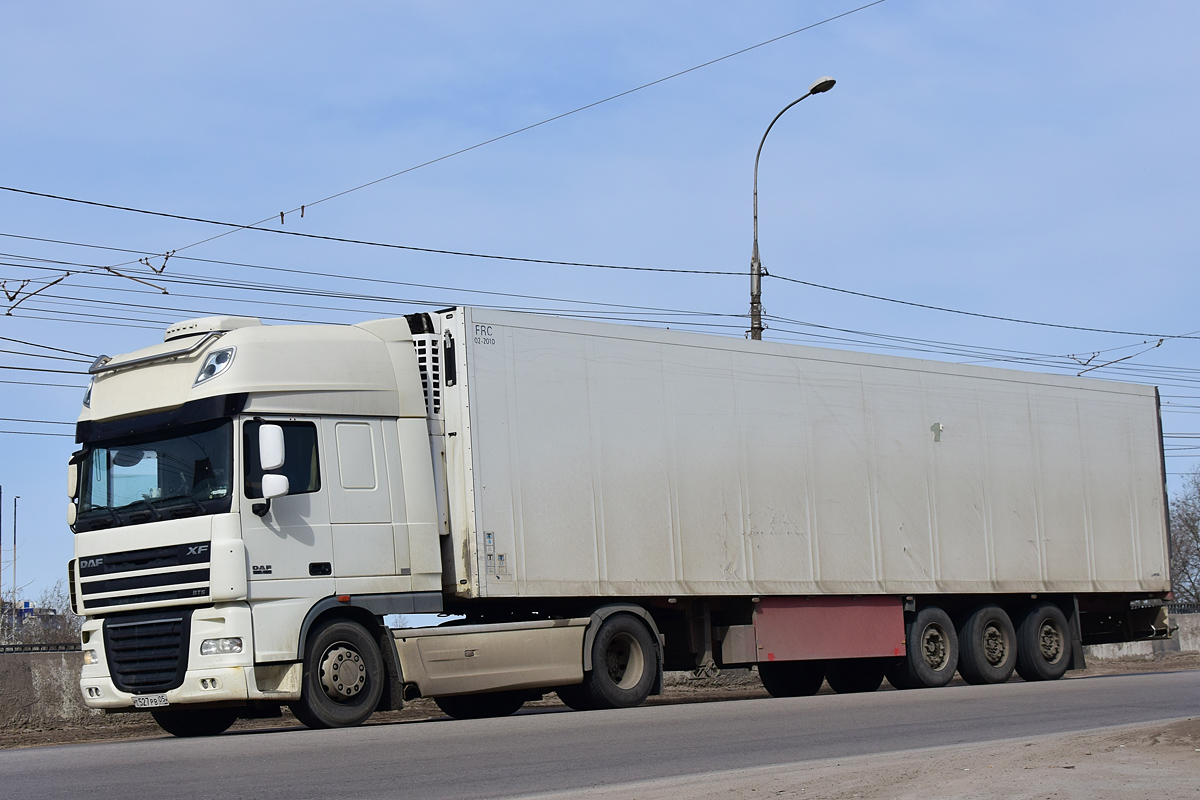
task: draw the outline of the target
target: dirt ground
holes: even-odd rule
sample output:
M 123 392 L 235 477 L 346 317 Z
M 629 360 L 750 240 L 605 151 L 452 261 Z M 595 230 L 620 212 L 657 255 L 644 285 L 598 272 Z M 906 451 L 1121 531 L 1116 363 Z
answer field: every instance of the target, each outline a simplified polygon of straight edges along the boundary
M 885 798 L 889 800 L 937 800 L 941 798 L 977 798 L 981 800 L 1123 800 L 1194 797 L 1200 794 L 1200 718 L 1163 724 L 1131 726 L 1087 733 L 1049 736 L 972 745 L 964 745 L 810 762 L 804 764 L 713 773 L 695 777 L 640 782 L 537 796 L 538 800 L 602 800 L 635 797 L 641 800 L 731 800 L 755 797 L 814 800 L 843 800 Z
M 15 748 L 61 744 L 152 738 L 166 736 L 147 714 L 118 714 L 100 718 L 86 727 L 0 731 L 0 748 Z M 649 699 L 649 705 L 701 702 L 719 702 L 768 697 L 755 673 L 748 670 L 729 670 L 712 679 L 695 680 L 685 673 L 667 673 L 663 694 Z M 1200 669 L 1200 652 L 1158 654 L 1154 656 L 1090 661 L 1087 670 L 1067 672 L 1067 680 L 1093 676 Z M 439 717 L 442 713 L 430 699 L 419 699 L 408 703 L 402 711 L 376 713 L 366 724 L 371 725 L 404 723 Z M 231 730 L 301 727 L 300 723 L 284 708 L 281 717 L 271 719 L 239 720 Z M 525 704 L 530 708 L 563 707 L 554 694 L 549 694 L 544 699 Z M 1200 770 L 1200 759 L 1191 768 Z M 826 685 L 821 692 L 826 693 L 832 691 Z M 886 681 L 882 690 L 891 690 Z M 1196 782 L 1200 793 L 1200 778 Z

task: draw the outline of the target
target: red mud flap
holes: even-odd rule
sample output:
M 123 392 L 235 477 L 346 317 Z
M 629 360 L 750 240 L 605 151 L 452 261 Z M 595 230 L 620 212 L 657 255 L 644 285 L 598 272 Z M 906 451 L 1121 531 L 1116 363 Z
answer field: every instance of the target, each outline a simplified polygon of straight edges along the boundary
M 903 605 L 901 598 L 892 596 L 825 596 L 827 597 L 762 598 L 756 610 L 753 623 L 758 661 L 779 661 L 900 656 L 906 654 Z

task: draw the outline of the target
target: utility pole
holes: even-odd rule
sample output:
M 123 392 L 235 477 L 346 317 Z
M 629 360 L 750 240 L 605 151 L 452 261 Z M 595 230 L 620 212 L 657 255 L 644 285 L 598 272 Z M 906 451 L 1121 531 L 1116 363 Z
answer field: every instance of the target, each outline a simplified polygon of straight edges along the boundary
M 12 561 L 12 593 L 13 597 L 11 609 L 12 615 L 11 635 L 15 638 L 17 621 L 17 535 L 17 502 L 21 496 L 14 496 L 13 501 L 13 538 Z
M 824 77 L 814 83 L 806 94 L 788 105 L 774 117 L 764 133 L 757 151 L 754 168 L 753 197 L 753 243 L 751 267 L 751 301 L 750 306 L 751 328 L 749 332 L 751 340 L 761 340 L 763 327 L 761 319 L 762 308 L 761 301 L 761 278 L 764 273 L 759 256 L 758 237 L 758 210 L 757 191 L 759 162 L 763 146 L 770 131 L 781 116 L 788 110 L 811 95 L 827 92 L 837 83 L 832 77 Z
M 2 553 L 2 516 L 3 494 L 3 488 L 0 484 L 0 553 Z M 0 620 L 2 620 L 3 599 L 2 584 L 2 580 L 0 580 Z M 2 558 L 0 558 L 0 562 L 2 562 Z

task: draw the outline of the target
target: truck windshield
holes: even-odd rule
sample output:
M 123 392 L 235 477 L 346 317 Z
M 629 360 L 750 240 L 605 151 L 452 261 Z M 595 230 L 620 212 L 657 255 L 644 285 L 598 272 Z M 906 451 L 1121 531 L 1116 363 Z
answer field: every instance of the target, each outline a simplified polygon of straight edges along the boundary
M 74 528 L 76 532 L 228 511 L 231 505 L 232 484 L 232 420 L 222 419 L 172 431 L 91 444 L 86 447 L 81 460 L 79 500 Z

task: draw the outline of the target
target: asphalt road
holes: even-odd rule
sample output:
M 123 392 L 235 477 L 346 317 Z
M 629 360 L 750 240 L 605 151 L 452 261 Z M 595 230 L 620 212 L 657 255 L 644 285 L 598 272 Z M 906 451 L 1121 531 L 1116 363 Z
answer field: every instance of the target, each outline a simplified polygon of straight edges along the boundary
M 759 766 L 792 764 L 811 760 L 1076 731 L 1200 715 L 1200 671 L 1086 678 L 1052 683 L 949 687 L 932 690 L 659 706 L 608 712 L 538 711 L 501 719 L 472 721 L 434 720 L 328 731 L 248 731 L 207 739 L 173 739 L 60 746 L 0 752 L 0 795 L 10 798 L 289 798 L 497 798 Z

